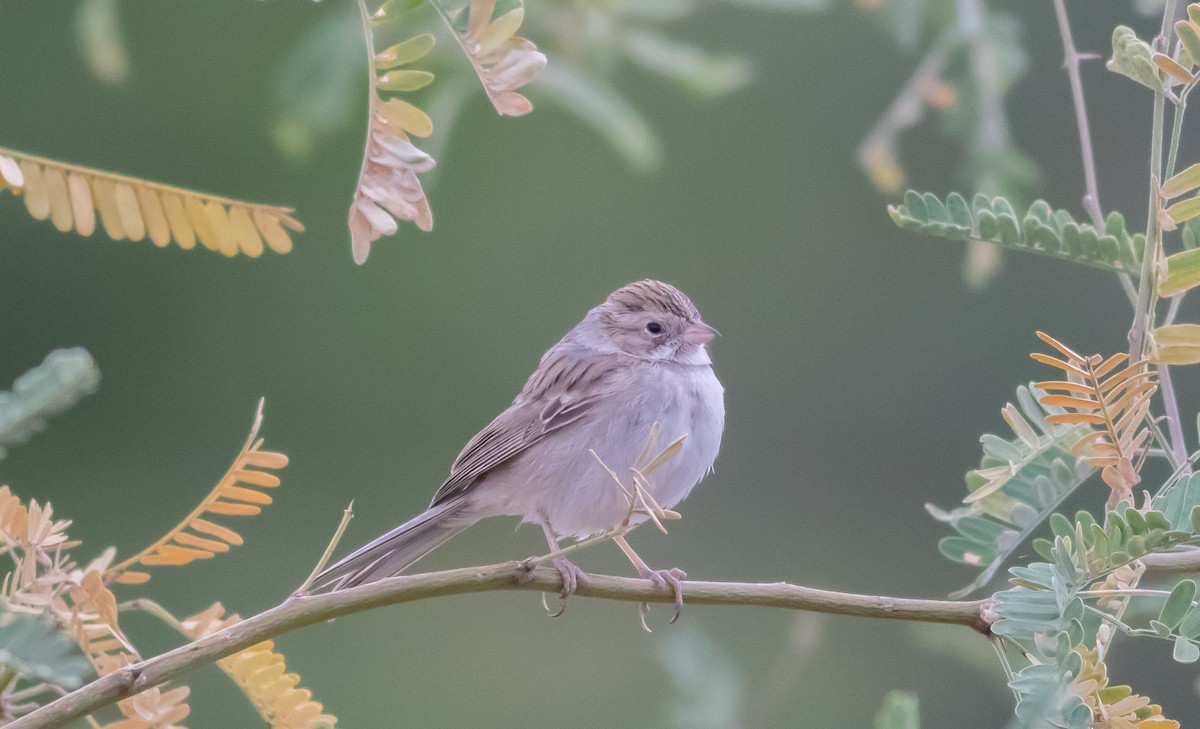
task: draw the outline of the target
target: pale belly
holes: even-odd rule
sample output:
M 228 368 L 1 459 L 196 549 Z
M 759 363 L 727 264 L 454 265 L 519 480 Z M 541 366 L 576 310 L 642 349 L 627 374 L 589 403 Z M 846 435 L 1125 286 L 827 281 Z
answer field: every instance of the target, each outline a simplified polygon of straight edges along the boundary
M 470 500 L 480 516 L 503 514 L 521 516 L 525 522 L 548 522 L 557 536 L 581 538 L 618 526 L 629 515 L 629 499 L 606 469 L 611 469 L 629 489 L 633 482 L 630 470 L 645 447 L 653 425 L 658 423 L 658 435 L 650 459 L 678 438 L 685 437 L 679 453 L 649 474 L 650 494 L 664 509 L 676 506 L 711 469 L 718 452 L 724 423 L 723 389 L 710 368 L 647 364 L 638 375 L 643 378 L 638 386 L 605 399 L 587 418 L 546 437 L 477 483 Z M 645 521 L 645 515 L 634 515 L 631 522 Z M 588 451 L 593 449 L 603 465 Z

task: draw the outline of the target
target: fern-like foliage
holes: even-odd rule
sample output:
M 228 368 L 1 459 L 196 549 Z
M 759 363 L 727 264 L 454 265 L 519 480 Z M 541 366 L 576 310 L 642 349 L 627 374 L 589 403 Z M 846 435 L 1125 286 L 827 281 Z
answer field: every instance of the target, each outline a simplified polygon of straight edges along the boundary
M 1091 725 L 1093 729 L 1180 729 L 1180 722 L 1164 718 L 1160 705 L 1152 704 L 1149 698 L 1135 694 L 1129 685 L 1110 685 L 1106 666 L 1095 649 L 1080 649 L 1075 650 L 1080 656 L 1080 666 L 1071 686 L 1072 692 L 1080 696 L 1097 721 Z
M 1117 26 L 1112 35 L 1112 56 L 1106 64 L 1108 70 L 1123 75 L 1152 90 L 1165 93 L 1166 89 L 1158 67 L 1153 60 L 1153 52 L 1148 43 L 1140 39 L 1131 28 L 1124 26 Z
M 427 137 L 432 133 L 432 121 L 424 111 L 395 94 L 401 91 L 412 91 L 431 82 L 434 75 L 425 71 L 407 67 L 425 56 L 434 47 L 434 37 L 428 34 L 414 36 L 379 53 L 375 53 L 374 28 L 385 23 L 396 23 L 410 7 L 393 8 L 387 3 L 373 14 L 368 11 L 365 0 L 358 0 L 369 58 L 372 65 L 370 77 L 368 127 L 363 160 L 349 215 L 353 259 L 360 264 L 366 262 L 372 241 L 398 231 L 397 220 L 413 221 L 421 230 L 432 230 L 433 220 L 431 209 L 418 175 L 434 168 L 434 159 L 413 144 L 410 136 Z
M 366 261 L 373 241 L 398 231 L 398 221 L 413 221 L 420 230 L 431 231 L 434 219 L 419 176 L 435 166 L 433 158 L 412 143 L 410 136 L 427 137 L 433 132 L 433 122 L 423 110 L 394 94 L 415 91 L 431 83 L 434 77 L 429 71 L 409 67 L 427 54 L 434 46 L 432 34 L 416 35 L 377 54 L 375 50 L 375 31 L 390 29 L 412 16 L 411 11 L 422 2 L 386 2 L 373 13 L 367 9 L 367 0 L 357 0 L 371 66 L 367 138 L 364 157 L 349 216 L 353 259 L 360 264 Z M 516 91 L 545 66 L 546 59 L 531 42 L 516 35 L 525 14 L 520 0 L 471 0 L 465 7 L 449 9 L 431 0 L 430 4 L 450 27 L 453 35 L 471 63 L 495 109 L 502 115 L 519 116 L 533 110 L 528 100 Z
M 207 559 L 242 543 L 242 538 L 236 531 L 210 520 L 214 516 L 236 516 L 255 515 L 261 512 L 261 506 L 272 503 L 272 497 L 263 489 L 273 489 L 281 483 L 279 477 L 269 471 L 281 469 L 287 465 L 287 457 L 281 453 L 262 450 L 264 440 L 257 435 L 262 422 L 263 404 L 261 399 L 251 431 L 243 447 L 225 474 L 213 489 L 187 517 L 150 546 L 106 571 L 105 580 L 130 584 L 146 582 L 150 579 L 149 573 L 131 570 L 133 566 L 182 565 L 197 559 Z
M 1116 619 L 1124 604 L 1108 593 L 1092 594 L 1092 585 L 1109 586 L 1111 577 L 1149 553 L 1163 551 L 1198 540 L 1194 522 L 1200 521 L 1200 507 L 1192 510 L 1189 529 L 1176 529 L 1163 513 L 1149 509 L 1142 511 L 1129 507 L 1121 511 L 1109 511 L 1102 526 L 1087 512 L 1079 512 L 1073 521 L 1057 513 L 1050 520 L 1055 540 L 1035 539 L 1034 548 L 1045 561 L 1010 569 L 1012 587 L 994 595 L 992 631 L 1015 642 L 1030 659 L 1031 665 L 1015 673 L 1010 684 L 1018 698 L 1016 713 L 1023 726 L 1052 726 L 1088 729 L 1095 726 L 1124 727 L 1121 723 L 1103 724 L 1113 716 L 1134 715 L 1141 721 L 1167 721 L 1141 698 L 1128 701 L 1132 689 L 1099 686 L 1096 648 L 1119 627 L 1132 635 L 1156 635 L 1155 629 L 1130 630 Z M 1145 729 L 1160 726 L 1150 722 Z
M 1104 230 L 1099 230 L 1087 223 L 1077 221 L 1065 210 L 1054 210 L 1044 201 L 1036 201 L 1020 217 L 1005 198 L 976 195 L 970 203 L 957 193 L 951 193 L 944 202 L 935 195 L 908 190 L 901 205 L 888 207 L 888 213 L 898 227 L 928 235 L 963 241 L 985 241 L 1008 248 L 1046 255 L 1120 273 L 1137 273 L 1145 236 L 1127 232 L 1122 214 L 1114 212 L 1107 217 Z
M 71 618 L 69 625 L 82 651 L 99 675 L 104 675 L 140 659 L 136 649 L 119 627 L 116 597 L 105 584 L 100 569 L 88 568 L 68 586 L 66 592 L 66 602 Z
M 955 598 L 964 596 L 988 583 L 1003 565 L 1005 561 L 1069 495 L 1096 471 L 1086 460 L 1073 454 L 1072 449 L 1087 432 L 1085 427 L 1048 422 L 1048 417 L 1066 412 L 1059 407 L 1040 405 L 1037 399 L 1042 393 L 1032 385 L 1017 388 L 1015 405 L 1007 403 L 1000 413 L 1015 435 L 1008 439 L 989 434 L 982 436 L 983 454 L 980 466 L 966 475 L 968 493 L 962 506 L 947 512 L 927 503 L 926 509 L 936 519 L 950 525 L 958 534 L 940 539 L 939 549 L 946 558 L 983 570 L 970 584 L 952 594 Z
M 76 649 L 74 642 L 64 633 L 63 629 L 41 615 L 36 616 L 16 613 L 0 606 L 0 665 L 15 672 L 25 679 L 48 683 L 68 690 L 76 688 L 81 684 L 88 667 Z M 11 716 L 10 707 L 4 706 L 4 716 Z
M 0 460 L 6 455 L 6 446 L 22 443 L 44 428 L 47 418 L 65 411 L 84 397 L 95 392 L 99 383 L 100 373 L 91 355 L 83 348 L 58 349 L 50 353 L 41 364 L 27 371 L 14 381 L 11 391 L 0 391 Z
M 261 256 L 266 246 L 278 253 L 287 253 L 293 248 L 289 229 L 300 233 L 305 228 L 289 215 L 292 209 L 243 202 L 61 162 L 0 148 L 0 191 L 6 188 L 23 197 L 28 213 L 37 220 L 49 219 L 58 230 L 90 236 L 99 225 L 110 239 L 140 241 L 148 237 L 157 247 L 166 247 L 172 240 L 183 249 L 194 248 L 198 240 L 203 247 L 231 257 L 240 253 L 252 257 Z
M 461 7 L 449 11 L 439 0 L 428 0 L 450 26 L 455 38 L 469 59 L 494 108 L 499 115 L 520 116 L 532 111 L 532 103 L 515 90 L 529 83 L 546 65 L 547 59 L 531 41 L 516 35 L 524 19 L 523 0 L 471 0 Z
M 264 720 L 274 729 L 314 729 L 318 727 L 333 728 L 337 717 L 324 713 L 322 704 L 311 699 L 311 692 L 298 688 L 299 676 L 286 670 L 284 657 L 273 650 L 274 646 L 271 641 L 265 641 L 219 661 L 219 665 L 244 693 Z M 216 603 L 204 611 L 181 622 L 184 632 L 191 640 L 197 640 L 239 622 L 241 618 L 236 613 L 225 617 L 223 605 Z
M 165 690 L 161 687 L 151 688 L 119 703 L 118 707 L 125 718 L 103 725 L 101 729 L 184 729 L 179 723 L 190 714 L 190 706 L 185 702 L 190 693 L 189 686 L 180 686 L 173 689 Z
M 1140 481 L 1139 471 L 1146 455 L 1145 447 L 1150 437 L 1149 428 L 1143 423 L 1149 412 L 1151 398 L 1157 389 L 1154 371 L 1148 369 L 1144 361 L 1130 362 L 1127 354 L 1119 353 L 1106 358 L 1100 355 L 1082 356 L 1047 334 L 1037 331 L 1037 336 L 1066 357 L 1062 359 L 1042 353 L 1031 353 L 1032 359 L 1062 369 L 1072 380 L 1038 382 L 1038 388 L 1050 393 L 1041 397 L 1042 404 L 1064 408 L 1070 411 L 1049 416 L 1048 421 L 1056 424 L 1087 425 L 1097 429 L 1080 440 L 1072 450 L 1078 454 L 1085 452 L 1092 466 L 1102 469 L 1102 478 L 1111 490 L 1108 504 L 1110 508 L 1121 501 L 1132 501 L 1133 489 Z

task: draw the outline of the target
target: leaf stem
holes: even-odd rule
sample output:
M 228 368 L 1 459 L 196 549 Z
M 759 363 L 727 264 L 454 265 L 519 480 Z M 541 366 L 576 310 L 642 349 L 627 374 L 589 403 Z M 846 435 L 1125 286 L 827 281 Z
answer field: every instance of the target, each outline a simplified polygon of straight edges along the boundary
M 515 561 L 485 566 L 391 578 L 334 593 L 292 596 L 277 606 L 202 639 L 113 672 L 6 725 L 6 729 L 46 729 L 60 727 L 114 703 L 278 635 L 333 618 L 388 605 L 449 595 L 504 590 L 527 590 L 556 593 L 562 590 L 562 579 L 558 570 Z M 927 600 L 842 593 L 781 583 L 757 583 L 683 581 L 684 600 L 689 604 L 753 605 L 847 615 L 961 625 L 990 636 L 990 600 L 964 601 Z M 658 587 L 648 580 L 591 574 L 589 585 L 578 587 L 577 596 L 636 602 L 673 603 L 673 590 Z

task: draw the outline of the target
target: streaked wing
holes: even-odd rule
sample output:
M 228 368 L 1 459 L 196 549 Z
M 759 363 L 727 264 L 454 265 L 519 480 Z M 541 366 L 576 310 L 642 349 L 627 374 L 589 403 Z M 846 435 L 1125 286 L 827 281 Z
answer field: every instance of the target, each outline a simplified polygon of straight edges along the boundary
M 594 354 L 576 347 L 560 344 L 545 354 L 537 371 L 530 377 L 522 391 L 510 406 L 468 442 L 451 467 L 450 475 L 435 494 L 431 505 L 437 505 L 467 492 L 476 481 L 492 469 L 506 462 L 546 436 L 589 416 L 597 403 L 601 401 L 608 390 L 606 381 L 614 366 L 608 356 Z

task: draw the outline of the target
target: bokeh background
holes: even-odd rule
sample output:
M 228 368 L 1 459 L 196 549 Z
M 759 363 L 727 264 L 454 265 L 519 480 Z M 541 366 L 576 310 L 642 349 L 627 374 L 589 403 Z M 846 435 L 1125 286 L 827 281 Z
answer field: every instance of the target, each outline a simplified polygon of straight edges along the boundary
M 186 616 L 217 600 L 245 616 L 275 605 L 305 577 L 350 498 L 358 511 L 343 545 L 362 542 L 422 509 L 462 444 L 512 398 L 543 351 L 613 288 L 640 277 L 660 277 L 683 287 L 722 334 L 712 352 L 727 391 L 728 425 L 718 469 L 691 496 L 668 537 L 643 529 L 632 540 L 651 564 L 684 567 L 694 579 L 780 581 L 852 591 L 938 598 L 970 580 L 970 571 L 945 562 L 935 548 L 944 531 L 923 512 L 925 501 L 950 506 L 962 497 L 962 474 L 979 462 L 978 434 L 1003 429 L 998 411 L 1018 384 L 1046 374 L 1027 358 L 1041 328 L 1088 352 L 1123 349 L 1129 308 L 1109 275 L 1057 262 L 1009 254 L 990 286 L 976 292 L 964 285 L 962 248 L 896 230 L 854 152 L 917 62 L 851 2 L 805 13 L 729 4 L 706 6 L 672 30 L 695 43 L 752 58 L 755 81 L 731 95 L 705 100 L 646 74 L 618 68 L 613 83 L 649 120 L 664 144 L 660 169 L 638 176 L 592 131 L 549 103 L 522 119 L 497 119 L 479 92 L 469 98 L 429 189 L 437 227 L 427 236 L 410 227 L 376 245 L 366 266 L 352 264 L 344 218 L 360 160 L 366 85 L 351 86 L 352 123 L 320 137 L 307 161 L 292 162 L 271 143 L 278 66 L 302 35 L 350 11 L 348 3 L 217 2 L 161 3 L 128 0 L 117 5 L 131 65 L 123 85 L 103 85 L 88 71 L 75 36 L 76 2 L 0 4 L 0 145 L 239 198 L 291 205 L 308 227 L 292 254 L 254 260 L 61 235 L 0 193 L 0 382 L 6 385 L 56 347 L 86 346 L 104 372 L 100 390 L 0 463 L 0 480 L 72 517 L 81 558 L 110 544 L 128 555 L 172 525 L 213 485 L 245 437 L 258 397 L 266 396 L 266 444 L 291 456 L 275 505 L 239 525 L 247 544 L 214 561 L 158 571 L 143 592 Z M 652 635 L 639 629 L 635 605 L 576 599 L 560 619 L 546 618 L 535 594 L 497 593 L 426 601 L 342 619 L 280 638 L 290 666 L 344 726 L 866 727 L 889 688 L 918 692 L 924 727 L 1004 727 L 1013 701 L 989 646 L 966 629 L 799 615 L 757 608 L 690 607 L 673 627 L 666 608 L 651 610 Z M 1041 165 L 1043 197 L 1076 210 L 1082 187 L 1075 130 L 1049 3 L 995 3 L 1021 16 L 1030 66 L 1008 103 L 1015 142 Z M 1150 93 L 1090 62 L 1085 69 L 1106 205 L 1142 221 Z M 1116 651 L 1112 671 L 1183 720 L 1199 711 L 1193 668 L 1170 665 L 1169 645 L 1146 641 Z M 521 558 L 543 550 L 540 532 L 501 520 L 476 527 L 420 564 L 425 570 Z M 903 159 L 913 186 L 942 192 L 962 187 L 960 148 L 933 119 L 905 136 Z M 255 726 L 252 711 L 214 667 L 192 679 L 193 726 Z M 1130 22 L 1147 36 L 1156 23 L 1125 4 L 1073 4 L 1079 47 L 1104 53 L 1113 24 Z M 148 654 L 179 642 L 151 619 L 131 615 L 126 624 Z M 618 549 L 600 545 L 579 557 L 585 570 L 631 574 Z M 1178 375 L 1185 411 L 1195 413 L 1194 377 Z M 1098 481 L 1079 503 L 1094 506 L 1104 498 Z

